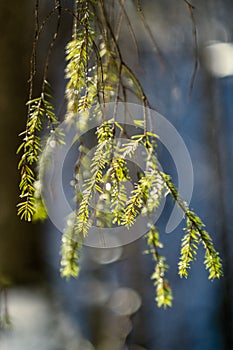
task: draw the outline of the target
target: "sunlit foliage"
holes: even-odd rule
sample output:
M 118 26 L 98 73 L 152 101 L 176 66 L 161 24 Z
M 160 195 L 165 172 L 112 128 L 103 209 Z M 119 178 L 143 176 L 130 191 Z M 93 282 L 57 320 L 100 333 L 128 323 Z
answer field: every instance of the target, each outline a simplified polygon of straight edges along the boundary
M 124 126 L 118 123 L 116 119 L 117 102 L 128 102 L 128 90 L 146 110 L 149 104 L 140 82 L 134 72 L 123 59 L 117 33 L 113 29 L 109 20 L 107 1 L 75 0 L 75 8 L 72 17 L 74 21 L 72 37 L 66 48 L 66 62 L 65 77 L 67 81 L 65 92 L 66 100 L 66 121 L 72 125 L 72 118 L 80 111 L 80 129 L 87 121 L 89 107 L 97 106 L 93 118 L 102 113 L 100 105 L 107 102 L 114 102 L 116 107 L 111 120 L 106 121 L 102 114 L 102 121 L 96 131 L 96 148 L 92 160 L 89 175 L 84 181 L 82 187 L 75 194 L 75 211 L 67 220 L 67 225 L 62 236 L 61 261 L 61 273 L 63 277 L 78 276 L 80 268 L 79 263 L 83 240 L 88 234 L 94 220 L 104 226 L 133 226 L 139 213 L 148 218 L 148 231 L 147 235 L 148 251 L 152 255 L 155 265 L 154 271 L 151 277 L 155 284 L 157 305 L 165 307 L 172 305 L 172 293 L 170 285 L 165 275 L 168 269 L 165 257 L 159 253 L 162 247 L 157 229 L 151 221 L 151 214 L 160 207 L 161 200 L 169 194 L 183 212 L 186 219 L 185 234 L 182 240 L 179 267 L 179 275 L 187 278 L 191 264 L 195 259 L 199 243 L 202 243 L 205 249 L 205 265 L 209 272 L 209 279 L 219 278 L 222 274 L 221 261 L 209 235 L 204 229 L 204 224 L 180 197 L 169 175 L 162 172 L 158 165 L 156 150 L 157 135 L 148 130 L 146 115 L 142 123 L 133 115 L 135 127 L 140 129 L 141 134 L 128 135 Z M 33 219 L 45 219 L 46 213 L 40 193 L 40 180 L 35 173 L 35 166 L 43 167 L 40 155 L 47 149 L 42 147 L 40 133 L 45 124 L 50 132 L 50 139 L 56 135 L 55 131 L 58 121 L 55 115 L 47 78 L 48 61 L 47 59 L 41 95 L 34 99 L 30 95 L 26 128 L 22 135 L 24 140 L 18 150 L 21 154 L 19 165 L 21 176 L 20 188 L 22 201 L 18 206 L 18 212 L 21 218 L 29 222 Z M 146 164 L 144 173 L 140 174 L 137 180 L 133 179 L 126 158 L 132 159 L 139 146 L 144 147 Z M 134 41 L 136 40 L 123 2 L 119 1 L 121 21 L 125 20 Z M 116 133 L 127 135 L 128 141 L 121 148 L 115 138 Z M 58 17 L 58 29 L 62 10 L 60 1 L 56 1 L 56 6 L 54 10 Z M 91 200 L 97 192 L 100 199 L 94 210 L 91 205 Z M 103 203 L 111 208 L 111 214 L 106 215 L 101 209 Z M 126 181 L 133 183 L 133 190 L 127 194 Z M 142 10 L 138 3 L 139 14 L 144 22 Z M 62 135 L 58 135 L 57 145 L 62 142 Z M 34 47 L 35 47 L 40 36 L 36 36 Z M 58 34 L 56 31 L 51 47 Z

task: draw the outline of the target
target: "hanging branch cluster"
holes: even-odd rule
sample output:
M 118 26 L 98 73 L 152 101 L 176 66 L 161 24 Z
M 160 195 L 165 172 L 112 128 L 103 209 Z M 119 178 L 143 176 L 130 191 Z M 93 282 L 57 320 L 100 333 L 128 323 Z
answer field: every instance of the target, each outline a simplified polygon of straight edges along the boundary
M 88 122 L 88 118 L 96 118 L 100 116 L 101 121 L 96 131 L 96 148 L 91 163 L 89 174 L 83 181 L 81 189 L 76 186 L 75 203 L 76 209 L 67 219 L 67 225 L 63 233 L 61 253 L 61 274 L 66 277 L 77 276 L 79 272 L 79 261 L 83 240 L 88 234 L 93 223 L 101 227 L 122 226 L 129 227 L 135 224 L 138 214 L 148 217 L 148 231 L 147 235 L 148 251 L 156 264 L 152 277 L 156 290 L 156 301 L 159 307 L 172 305 L 172 291 L 166 276 L 168 268 L 165 257 L 159 253 L 162 246 L 157 229 L 151 220 L 153 212 L 159 208 L 163 196 L 170 195 L 183 212 L 186 218 L 185 234 L 182 240 L 181 255 L 179 265 L 179 275 L 186 278 L 191 264 L 195 259 L 198 246 L 201 242 L 205 249 L 205 265 L 209 272 L 209 279 L 219 278 L 222 274 L 221 261 L 213 245 L 212 240 L 198 216 L 189 209 L 186 203 L 182 201 L 170 177 L 159 169 L 156 151 L 157 135 L 148 130 L 146 109 L 149 105 L 145 94 L 139 80 L 124 59 L 118 40 L 122 22 L 126 22 L 136 47 L 137 43 L 123 0 L 118 0 L 119 11 L 115 29 L 111 24 L 107 3 L 103 0 L 75 0 L 74 21 L 72 38 L 66 48 L 66 56 L 67 64 L 65 72 L 67 83 L 65 92 L 67 105 L 66 122 L 71 124 L 75 116 L 80 112 L 78 127 L 81 128 Z M 47 91 L 48 84 L 46 82 L 48 66 L 47 60 L 41 96 L 35 99 L 29 98 L 26 130 L 23 134 L 23 142 L 19 148 L 22 155 L 19 165 L 21 176 L 20 188 L 22 201 L 19 205 L 19 215 L 28 222 L 33 218 L 45 218 L 45 212 L 40 193 L 41 185 L 34 172 L 34 165 L 39 163 L 39 168 L 44 166 L 39 154 L 47 152 L 41 146 L 40 133 L 46 122 L 50 131 L 49 142 L 56 140 L 56 146 L 63 142 L 62 135 L 56 135 L 55 128 L 58 123 L 51 100 L 51 96 Z M 116 120 L 118 101 L 128 102 L 130 92 L 144 108 L 144 121 L 138 121 L 136 116 L 132 116 L 137 131 L 140 126 L 141 133 L 129 135 L 124 125 Z M 132 160 L 140 145 L 145 151 L 145 171 L 135 180 L 126 159 Z M 79 159 L 74 170 L 76 182 L 81 162 L 89 149 L 82 138 Z M 106 120 L 101 105 L 111 101 L 115 105 L 111 120 Z M 60 3 L 56 1 L 53 13 L 58 12 L 58 30 L 63 9 Z M 37 31 L 34 47 L 33 58 L 39 36 L 38 11 L 38 1 L 36 12 Z M 140 2 L 137 3 L 139 16 L 148 30 Z M 126 186 L 127 181 L 134 183 L 132 192 L 128 194 Z M 128 140 L 122 146 L 116 139 L 116 134 L 119 140 L 124 134 Z M 93 210 L 91 203 L 97 193 L 99 198 L 97 204 Z M 92 116 L 89 115 L 89 108 L 97 105 Z M 156 42 L 149 30 L 149 35 L 155 47 Z M 53 47 L 57 35 L 57 31 L 50 46 Z M 158 49 L 159 59 L 164 60 Z M 109 208 L 108 215 L 102 208 Z
M 34 17 L 35 29 L 35 33 L 31 58 L 30 63 L 30 75 L 29 82 L 30 86 L 29 91 L 29 99 L 27 103 L 28 109 L 26 126 L 26 130 L 19 135 L 23 137 L 23 141 L 16 152 L 22 154 L 22 155 L 18 165 L 21 177 L 20 186 L 20 195 L 21 201 L 18 205 L 18 215 L 23 219 L 27 221 L 31 221 L 36 211 L 39 207 L 37 199 L 38 197 L 35 185 L 36 179 L 34 168 L 38 163 L 41 150 L 41 142 L 40 133 L 43 127 L 46 123 L 50 132 L 55 134 L 54 132 L 58 122 L 54 112 L 54 108 L 52 103 L 51 88 L 47 80 L 48 71 L 52 50 L 56 41 L 61 20 L 61 7 L 60 0 L 55 0 L 54 8 L 42 23 L 39 25 L 39 0 L 36 0 Z M 40 96 L 37 98 L 33 98 L 33 82 L 36 75 L 36 61 L 37 47 L 40 36 L 44 28 L 50 17 L 55 15 L 57 13 L 57 25 L 51 41 L 49 45 L 47 56 L 45 61 L 43 79 Z M 44 212 L 43 208 L 40 212 Z

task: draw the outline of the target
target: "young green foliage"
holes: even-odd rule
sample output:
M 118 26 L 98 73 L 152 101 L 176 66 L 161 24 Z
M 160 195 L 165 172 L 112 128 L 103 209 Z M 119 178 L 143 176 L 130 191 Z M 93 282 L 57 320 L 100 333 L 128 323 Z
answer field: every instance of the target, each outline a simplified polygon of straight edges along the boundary
M 200 240 L 202 243 L 204 247 L 205 251 L 205 258 L 204 263 L 206 267 L 206 268 L 209 272 L 209 276 L 208 278 L 212 280 L 216 278 L 219 279 L 223 274 L 221 260 L 219 256 L 219 253 L 215 250 L 212 239 L 208 233 L 204 228 L 205 226 L 203 222 L 201 220 L 195 213 L 191 211 L 187 211 L 186 215 L 192 223 L 196 229 L 196 230 L 200 236 Z
M 159 170 L 157 166 L 157 159 L 155 151 L 155 139 L 156 135 L 153 135 L 153 142 L 152 144 L 149 138 L 152 134 L 146 131 L 145 135 L 137 135 L 133 136 L 131 141 L 127 147 L 127 144 L 124 150 L 124 154 L 127 153 L 132 157 L 140 142 L 143 145 L 145 150 L 147 159 L 146 162 L 146 169 L 144 175 L 141 176 L 139 180 L 135 185 L 134 189 L 126 204 L 122 221 L 122 224 L 128 227 L 134 224 L 137 217 L 141 210 L 143 215 L 149 215 L 160 206 L 161 200 L 163 196 L 166 185 L 162 178 Z
M 167 174 L 161 173 L 169 191 L 173 198 L 177 203 L 186 216 L 187 222 L 186 234 L 182 242 L 181 257 L 179 265 L 179 273 L 181 277 L 187 277 L 190 264 L 195 258 L 198 239 L 203 244 L 205 251 L 205 258 L 204 263 L 206 268 L 209 272 L 209 279 L 213 280 L 215 278 L 219 279 L 223 274 L 221 260 L 218 253 L 215 249 L 213 245 L 212 239 L 208 233 L 204 229 L 205 226 L 201 220 L 194 212 L 190 210 L 185 202 L 181 200 L 178 192 L 170 178 Z
M 162 243 L 160 242 L 159 235 L 157 228 L 153 225 L 149 225 L 149 231 L 146 236 L 149 249 L 147 252 L 152 254 L 153 259 L 155 262 L 155 268 L 153 273 L 150 279 L 154 280 L 154 284 L 156 288 L 156 297 L 155 299 L 157 303 L 158 307 L 162 307 L 166 308 L 167 306 L 172 307 L 172 301 L 173 297 L 171 288 L 168 281 L 165 277 L 165 273 L 166 273 L 168 269 L 168 265 L 166 263 L 166 257 L 159 255 L 158 249 L 163 247 Z
M 120 225 L 127 200 L 127 194 L 126 190 L 125 183 L 129 178 L 128 170 L 126 161 L 122 158 L 119 157 L 112 159 L 111 164 L 109 171 L 110 176 L 109 189 L 110 194 L 111 198 L 111 209 L 113 217 L 112 224 Z
M 92 27 L 93 18 L 93 14 L 89 7 L 88 1 L 82 1 L 78 0 L 76 4 L 78 11 L 76 15 L 77 16 L 76 21 L 78 21 L 78 28 L 76 22 L 74 28 L 73 39 L 68 44 L 66 50 L 66 59 L 68 62 L 66 69 L 66 77 L 68 81 L 66 88 L 67 108 L 67 116 L 71 116 L 90 107 L 96 96 L 95 77 L 95 66 L 90 66 L 90 58 L 93 47 L 93 42 L 95 33 Z
M 89 174 L 78 189 L 75 186 L 75 212 L 67 218 L 67 224 L 62 236 L 61 259 L 61 275 L 65 277 L 78 276 L 80 269 L 80 256 L 84 238 L 88 235 L 90 227 L 94 222 L 101 227 L 134 226 L 138 215 L 145 215 L 150 223 L 153 212 L 158 209 L 166 194 L 170 195 L 183 212 L 186 219 L 185 235 L 182 240 L 179 267 L 179 276 L 187 278 L 191 264 L 195 260 L 199 243 L 203 244 L 205 251 L 204 263 L 209 273 L 209 279 L 220 278 L 222 274 L 221 260 L 213 245 L 212 240 L 199 217 L 182 200 L 170 177 L 159 169 L 156 151 L 155 152 L 157 135 L 148 130 L 146 110 L 148 106 L 147 98 L 139 80 L 124 60 L 118 40 L 120 28 L 119 22 L 115 33 L 112 26 L 107 9 L 109 4 L 102 0 L 75 0 L 74 21 L 72 37 L 66 48 L 66 62 L 65 77 L 67 81 L 65 92 L 66 100 L 66 123 L 72 127 L 78 127 L 82 133 L 89 118 L 96 118 L 101 115 L 102 120 L 96 131 L 97 139 L 95 152 L 88 170 Z M 42 175 L 52 154 L 49 145 L 56 147 L 63 142 L 62 135 L 56 132 L 57 121 L 46 80 L 48 64 L 46 65 L 41 94 L 38 98 L 32 99 L 32 82 L 35 72 L 31 72 L 27 122 L 26 131 L 22 133 L 23 141 L 18 150 L 22 155 L 19 163 L 21 202 L 18 206 L 18 213 L 22 219 L 29 221 L 33 219 L 43 219 L 47 216 L 41 193 L 41 178 L 35 174 L 35 165 Z M 168 269 L 166 258 L 158 253 L 162 246 L 157 229 L 153 223 L 148 225 L 149 229 L 147 236 L 148 252 L 150 252 L 155 263 L 155 268 L 151 277 L 156 288 L 156 302 L 159 307 L 171 306 L 173 297 L 170 285 L 165 276 Z M 131 96 L 135 98 L 144 107 L 144 120 L 139 120 L 137 115 L 131 117 L 136 127 L 144 128 L 141 134 L 127 135 L 127 128 L 116 121 L 118 101 L 128 102 Z M 126 187 L 127 180 L 133 182 L 127 159 L 132 160 L 141 146 L 144 150 L 145 170 L 134 182 L 132 192 L 128 195 Z M 114 102 L 115 106 L 111 119 L 106 121 L 102 106 L 107 102 Z M 42 147 L 40 134 L 45 124 L 50 132 L 46 145 Z M 124 5 L 121 1 L 121 20 L 125 19 L 132 35 L 132 28 Z M 128 140 L 120 147 L 116 140 L 116 131 L 120 131 L 120 138 L 126 135 Z M 76 182 L 83 154 L 89 152 L 88 147 L 85 152 L 80 151 L 81 156 L 74 170 Z M 97 194 L 99 198 L 96 207 L 92 209 L 92 201 Z M 89 107 L 94 107 L 94 113 L 89 114 Z M 140 14 L 145 26 L 145 20 L 140 9 Z M 57 33 L 55 33 L 51 48 L 52 49 Z M 74 117 L 78 113 L 77 125 Z M 83 138 L 80 145 L 84 148 Z M 35 48 L 32 57 L 34 62 Z M 59 5 L 57 10 L 61 10 Z
M 32 100 L 27 103 L 28 107 L 28 114 L 26 128 L 24 132 L 19 135 L 24 135 L 23 140 L 16 153 L 22 153 L 22 155 L 18 165 L 21 177 L 20 185 L 19 186 L 21 194 L 20 195 L 21 201 L 18 205 L 18 215 L 23 219 L 30 222 L 36 210 L 35 205 L 35 185 L 36 177 L 34 167 L 39 161 L 39 157 L 41 152 L 41 142 L 40 133 L 46 121 L 51 132 L 53 132 L 58 123 L 54 112 L 54 108 L 51 102 L 51 96 L 49 92 L 42 92 L 40 97 Z M 46 81 L 44 84 L 47 90 L 49 90 L 49 85 Z
M 77 218 L 75 226 L 75 231 L 77 235 L 81 235 L 81 237 L 85 237 L 87 234 L 91 224 L 90 219 L 90 201 L 93 196 L 95 190 L 101 193 L 102 192 L 101 185 L 103 181 L 103 171 L 111 159 L 112 152 L 112 148 L 114 132 L 114 125 L 104 122 L 97 130 L 97 147 L 94 155 L 93 160 L 91 167 L 91 177 L 85 180 L 83 191 L 83 197 L 80 204 L 77 215 Z
M 61 276 L 66 277 L 67 279 L 71 277 L 71 276 L 76 277 L 79 275 L 80 268 L 79 267 L 79 258 L 82 245 L 82 240 L 75 233 L 75 225 L 76 219 L 72 212 L 72 214 L 68 217 L 66 228 L 63 233 L 62 239 L 61 256 L 62 256 L 61 263 Z
M 188 271 L 191 267 L 190 263 L 194 261 L 196 257 L 198 246 L 200 240 L 200 236 L 193 226 L 192 221 L 191 223 L 188 217 L 187 219 L 186 227 L 185 229 L 186 233 L 182 240 L 181 251 L 180 261 L 178 265 L 179 267 L 179 273 L 180 277 L 184 277 L 187 278 L 188 276 Z

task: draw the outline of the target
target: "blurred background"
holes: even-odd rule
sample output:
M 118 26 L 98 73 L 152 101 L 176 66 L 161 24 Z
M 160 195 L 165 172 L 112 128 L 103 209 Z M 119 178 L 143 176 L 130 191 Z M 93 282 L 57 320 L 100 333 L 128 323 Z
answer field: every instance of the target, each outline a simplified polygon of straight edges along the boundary
M 121 248 L 99 250 L 84 248 L 80 279 L 67 282 L 59 276 L 61 233 L 57 232 L 51 223 L 29 224 L 21 222 L 16 215 L 19 176 L 17 170 L 18 158 L 15 153 L 20 143 L 18 135 L 25 127 L 26 104 L 28 93 L 29 64 L 34 32 L 33 25 L 34 1 L 0 2 L 0 76 L 0 151 L 1 155 L 0 208 L 0 310 L 2 326 L 9 312 L 13 327 L 0 330 L 0 349 L 29 350 L 122 350 L 179 350 L 233 350 L 233 264 L 232 221 L 233 203 L 232 199 L 233 151 L 233 2 L 229 0 L 193 0 L 198 42 L 198 67 L 191 96 L 189 90 L 196 55 L 194 44 L 193 27 L 189 7 L 183 0 L 141 0 L 146 21 L 156 41 L 157 51 L 136 10 L 136 1 L 124 1 L 138 40 L 139 50 L 138 56 L 127 28 L 123 26 L 120 38 L 124 57 L 140 78 L 151 105 L 174 125 L 184 140 L 192 158 L 195 181 L 191 206 L 204 221 L 222 257 L 225 277 L 219 281 L 209 282 L 203 263 L 203 249 L 198 254 L 197 261 L 193 266 L 188 280 L 180 280 L 177 274 L 177 267 L 181 238 L 183 234 L 182 223 L 172 234 L 164 234 L 166 223 L 172 208 L 172 203 L 168 203 L 158 224 L 165 247 L 164 252 L 170 267 L 168 277 L 172 285 L 174 296 L 173 307 L 168 310 L 159 310 L 154 301 L 155 292 L 150 276 L 154 267 L 150 257 L 141 253 L 146 247 L 143 239 Z M 64 115 L 64 88 L 65 46 L 71 35 L 72 19 L 68 12 L 64 12 L 59 38 L 54 50 L 49 79 L 55 89 L 57 112 L 61 119 Z M 160 161 L 165 170 L 171 173 L 175 182 L 177 176 L 175 167 L 165 150 L 160 150 Z M 50 36 L 44 32 L 38 51 L 38 62 L 42 62 L 47 52 Z M 53 2 L 43 0 L 41 4 L 41 19 L 47 15 L 53 6 Z M 113 18 L 119 9 L 116 1 L 109 1 Z M 72 9 L 73 1 L 63 0 L 63 6 Z M 48 33 L 55 23 L 52 19 L 48 24 Z M 36 88 L 39 92 L 41 82 L 38 78 Z M 38 64 L 38 77 L 40 72 L 40 64 Z

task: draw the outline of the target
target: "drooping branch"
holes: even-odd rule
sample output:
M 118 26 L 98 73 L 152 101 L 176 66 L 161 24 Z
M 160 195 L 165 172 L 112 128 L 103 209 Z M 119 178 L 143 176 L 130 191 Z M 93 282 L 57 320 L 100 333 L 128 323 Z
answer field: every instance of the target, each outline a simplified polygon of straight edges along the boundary
M 135 225 L 138 215 L 146 216 L 148 221 L 147 241 L 149 250 L 155 262 L 155 268 L 152 278 L 156 287 L 156 299 L 158 306 L 171 306 L 172 298 L 171 288 L 165 276 L 168 268 L 165 257 L 160 254 L 161 245 L 158 232 L 151 220 L 152 212 L 157 210 L 166 192 L 174 199 L 186 217 L 186 233 L 182 241 L 179 269 L 180 276 L 187 277 L 192 262 L 194 261 L 199 242 L 203 243 L 205 250 L 205 266 L 209 271 L 209 279 L 219 278 L 222 274 L 221 261 L 209 235 L 204 229 L 204 225 L 200 219 L 181 198 L 170 177 L 159 169 L 156 150 L 157 136 L 151 126 L 150 105 L 141 81 L 125 59 L 119 38 L 121 27 L 125 23 L 138 52 L 137 39 L 123 0 L 115 2 L 114 9 L 103 0 L 75 0 L 74 5 L 72 38 L 66 47 L 66 64 L 65 75 L 67 82 L 65 91 L 66 101 L 65 123 L 70 124 L 78 118 L 79 123 L 74 123 L 80 133 L 84 124 L 88 122 L 90 108 L 94 108 L 93 118 L 97 118 L 101 115 L 101 121 L 96 129 L 96 148 L 83 183 L 77 191 L 77 178 L 81 165 L 90 146 L 85 144 L 85 136 L 79 140 L 81 145 L 80 156 L 74 169 L 75 183 L 75 210 L 67 219 L 67 225 L 63 232 L 61 254 L 61 274 L 66 277 L 79 275 L 81 250 L 84 238 L 88 236 L 92 224 L 98 222 L 101 227 L 115 227 L 122 226 L 126 228 Z M 23 141 L 19 149 L 22 154 L 19 166 L 21 177 L 20 188 L 22 201 L 19 205 L 18 212 L 22 219 L 29 221 L 38 216 L 38 197 L 41 201 L 40 180 L 34 170 L 34 166 L 45 167 L 40 153 L 46 154 L 47 146 L 56 133 L 57 120 L 52 102 L 51 88 L 47 82 L 47 78 L 53 50 L 61 25 L 63 8 L 60 0 L 56 0 L 54 7 L 41 23 L 39 23 L 39 0 L 37 0 L 35 8 L 35 34 L 31 59 L 30 78 L 30 87 L 26 131 L 22 133 Z M 36 59 L 39 38 L 51 16 L 56 16 L 57 22 L 49 46 L 48 54 L 45 61 L 41 94 L 33 100 L 33 82 L 36 72 Z M 117 120 L 119 101 L 128 102 L 128 92 L 134 94 L 143 109 L 143 120 L 138 121 L 135 115 L 131 116 L 136 132 L 132 134 L 128 133 L 126 126 Z M 141 1 L 138 0 L 137 5 L 140 18 L 161 64 L 167 67 L 167 62 L 156 41 L 142 11 Z M 126 159 L 132 160 L 140 147 L 144 148 L 145 169 L 135 181 Z M 184 0 L 189 8 L 192 21 L 195 53 L 195 63 L 190 85 L 191 94 L 198 65 L 197 33 L 193 10 L 195 9 L 188 1 Z M 40 134 L 43 126 L 48 124 L 50 133 L 46 146 L 42 147 Z M 106 120 L 102 105 L 112 101 L 114 106 L 110 120 Z M 126 181 L 133 182 L 133 190 L 129 195 L 126 190 Z M 91 208 L 91 202 L 96 194 L 100 196 L 95 209 Z M 122 146 L 116 135 L 127 137 L 127 141 Z M 119 14 L 115 25 L 109 18 L 114 18 L 116 6 Z M 63 143 L 61 135 L 57 135 L 56 146 Z M 111 210 L 107 215 L 101 208 L 105 205 Z

